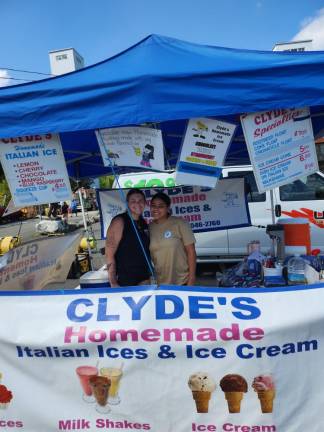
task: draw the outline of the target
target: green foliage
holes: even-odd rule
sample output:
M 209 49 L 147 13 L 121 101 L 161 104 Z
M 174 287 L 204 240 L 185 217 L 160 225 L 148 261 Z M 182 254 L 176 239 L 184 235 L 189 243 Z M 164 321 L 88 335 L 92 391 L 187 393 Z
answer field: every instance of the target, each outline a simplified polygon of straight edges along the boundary
M 100 188 L 105 189 L 109 188 L 110 189 L 111 189 L 114 181 L 114 176 L 103 176 L 99 178 L 99 182 Z

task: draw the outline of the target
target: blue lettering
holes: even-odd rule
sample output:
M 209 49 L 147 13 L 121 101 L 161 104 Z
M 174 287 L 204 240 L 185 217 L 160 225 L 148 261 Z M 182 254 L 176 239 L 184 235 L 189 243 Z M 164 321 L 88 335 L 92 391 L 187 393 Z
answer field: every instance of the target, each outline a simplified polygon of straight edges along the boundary
M 213 302 L 214 298 L 212 297 L 197 297 L 189 296 L 189 310 L 190 318 L 193 319 L 207 319 L 211 318 L 213 319 L 217 318 L 217 314 L 215 313 L 203 313 L 199 310 L 201 309 L 209 309 L 214 310 L 214 305 L 212 304 L 205 304 L 202 302 Z
M 172 295 L 165 295 L 161 296 L 156 296 L 156 319 L 160 320 L 165 319 L 175 319 L 182 315 L 184 310 L 184 306 L 182 301 L 179 297 Z M 173 311 L 169 312 L 166 311 L 166 303 L 169 302 L 173 305 Z
M 109 315 L 106 313 L 108 300 L 107 298 L 99 298 L 98 305 L 97 320 L 100 321 L 119 321 L 120 317 L 119 315 Z
M 236 312 L 232 312 L 232 313 L 236 318 L 244 320 L 249 320 L 258 318 L 261 314 L 260 308 L 253 306 L 250 305 L 258 303 L 255 299 L 247 297 L 236 297 L 238 298 L 234 298 L 231 302 L 232 306 L 243 311 L 245 311 L 248 313 Z
M 253 346 L 249 344 L 242 344 L 238 346 L 237 345 L 236 352 L 239 358 L 246 359 L 248 359 L 254 357 L 254 355 L 255 354 L 247 352 L 246 354 L 243 350 L 245 349 L 250 350 L 254 349 L 253 348 Z
M 86 307 L 91 306 L 93 306 L 93 302 L 91 300 L 87 299 L 78 299 L 71 302 L 67 309 L 67 316 L 71 321 L 78 322 L 83 322 L 89 320 L 92 316 L 94 314 L 87 312 L 82 313 L 84 314 L 78 315 L 77 316 L 76 310 L 78 306 L 82 305 Z
M 137 304 L 132 297 L 123 297 L 123 298 L 132 311 L 132 320 L 140 320 L 141 318 L 141 310 L 150 298 L 152 296 L 143 296 L 145 297 L 141 297 L 141 298 Z

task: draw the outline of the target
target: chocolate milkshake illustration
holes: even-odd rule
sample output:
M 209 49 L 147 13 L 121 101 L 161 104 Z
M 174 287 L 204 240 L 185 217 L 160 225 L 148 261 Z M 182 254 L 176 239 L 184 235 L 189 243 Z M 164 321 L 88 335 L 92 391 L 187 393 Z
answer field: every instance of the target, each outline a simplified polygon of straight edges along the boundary
M 90 403 L 94 403 L 95 402 L 95 398 L 94 398 L 92 389 L 89 382 L 91 377 L 94 377 L 98 375 L 98 370 L 96 367 L 90 366 L 81 366 L 76 369 L 76 372 L 79 378 L 81 386 L 83 390 L 83 400 L 86 402 Z
M 119 390 L 120 383 L 123 373 L 123 366 L 122 364 L 119 368 L 109 367 L 104 367 L 100 369 L 100 374 L 104 377 L 108 378 L 111 382 L 109 390 L 109 404 L 112 405 L 117 405 L 120 403 Z
M 96 412 L 103 414 L 109 413 L 111 410 L 108 404 L 108 398 L 109 390 L 111 382 L 108 378 L 101 376 L 93 376 L 89 378 L 89 383 L 93 394 L 97 402 L 96 407 Z

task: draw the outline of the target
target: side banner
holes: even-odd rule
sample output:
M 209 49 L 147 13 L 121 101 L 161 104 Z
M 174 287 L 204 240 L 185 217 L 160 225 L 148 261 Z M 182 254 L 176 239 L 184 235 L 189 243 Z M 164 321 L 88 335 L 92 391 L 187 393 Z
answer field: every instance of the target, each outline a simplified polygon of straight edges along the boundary
M 68 236 L 46 239 L 32 241 L 11 250 L 4 255 L 0 257 L 0 291 L 21 290 L 42 290 L 48 283 L 65 282 L 76 253 L 80 240 L 82 234 L 74 234 Z
M 227 151 L 236 129 L 236 125 L 218 120 L 206 118 L 189 119 L 176 171 L 176 182 L 179 184 L 215 187 L 220 176 Z
M 141 189 L 146 195 L 146 202 L 148 207 L 143 214 L 147 222 L 151 222 L 151 216 L 149 208 L 151 199 L 158 190 L 162 190 L 170 196 L 171 200 L 171 210 L 173 215 L 181 217 L 189 222 L 194 232 L 202 232 L 219 230 L 242 227 L 250 225 L 250 217 L 249 210 L 245 195 L 244 184 L 244 179 L 240 178 L 227 179 L 220 180 L 216 189 L 188 186 L 178 186 L 173 188 L 157 189 Z M 107 229 L 113 217 L 126 210 L 126 206 L 119 190 L 97 190 L 97 200 L 101 216 L 101 232 L 102 238 L 105 238 Z M 123 195 L 126 196 L 128 190 L 123 190 Z
M 157 289 L 150 286 L 127 289 L 60 291 L 0 294 L 0 373 L 0 428 L 4 430 L 22 430 L 26 432 L 51 432 L 76 430 L 109 431 L 196 432 L 200 431 L 251 432 L 300 431 L 323 432 L 324 418 L 321 413 L 324 402 L 323 382 L 324 288 L 316 286 L 271 290 L 255 290 L 184 287 L 178 290 L 168 286 Z
M 97 130 L 96 134 L 100 149 L 103 161 L 105 166 L 109 166 L 112 164 L 116 166 L 124 166 L 135 167 L 158 170 L 164 171 L 164 152 L 162 134 L 160 130 L 146 127 L 121 127 L 117 128 L 110 128 Z
M 270 189 L 289 183 L 318 171 L 318 164 L 309 108 L 299 108 L 297 109 L 281 109 L 264 112 L 259 112 L 247 115 L 241 116 L 241 122 L 250 157 L 252 163 L 259 192 L 263 192 Z
M 69 179 L 60 140 L 59 135 L 55 134 L 48 134 L 6 139 L 0 139 L 0 158 L 15 206 L 22 207 L 66 200 L 70 200 L 72 196 Z

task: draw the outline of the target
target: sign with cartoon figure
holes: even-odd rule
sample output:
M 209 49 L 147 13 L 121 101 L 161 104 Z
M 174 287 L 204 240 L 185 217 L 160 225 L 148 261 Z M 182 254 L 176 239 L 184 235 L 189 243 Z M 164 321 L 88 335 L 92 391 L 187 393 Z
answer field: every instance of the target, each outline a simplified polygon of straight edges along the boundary
M 160 130 L 146 127 L 120 127 L 116 128 L 110 128 L 97 130 L 96 134 L 100 149 L 103 161 L 105 166 L 122 166 L 137 167 L 145 169 L 159 170 L 162 171 L 165 169 L 164 164 L 164 155 L 162 135 Z
M 0 139 L 0 158 L 15 206 L 20 207 L 43 204 L 60 201 L 70 200 L 72 196 L 71 188 L 59 135 L 57 134 L 48 134 L 6 139 Z
M 177 166 L 176 177 L 176 182 L 179 184 L 215 187 L 218 179 L 221 174 L 221 169 L 230 143 L 236 129 L 236 125 L 218 120 L 206 118 L 197 118 L 189 120 L 182 146 L 181 152 Z
M 324 393 L 318 390 L 324 380 L 323 357 L 324 323 L 324 288 L 319 285 L 282 288 L 240 288 L 153 286 L 94 290 L 48 291 L 29 293 L 0 293 L 0 428 L 4 430 L 45 431 L 88 430 L 92 432 L 130 430 L 161 432 L 262 432 L 301 431 L 322 432 L 324 428 L 324 416 L 320 415 L 324 400 Z

